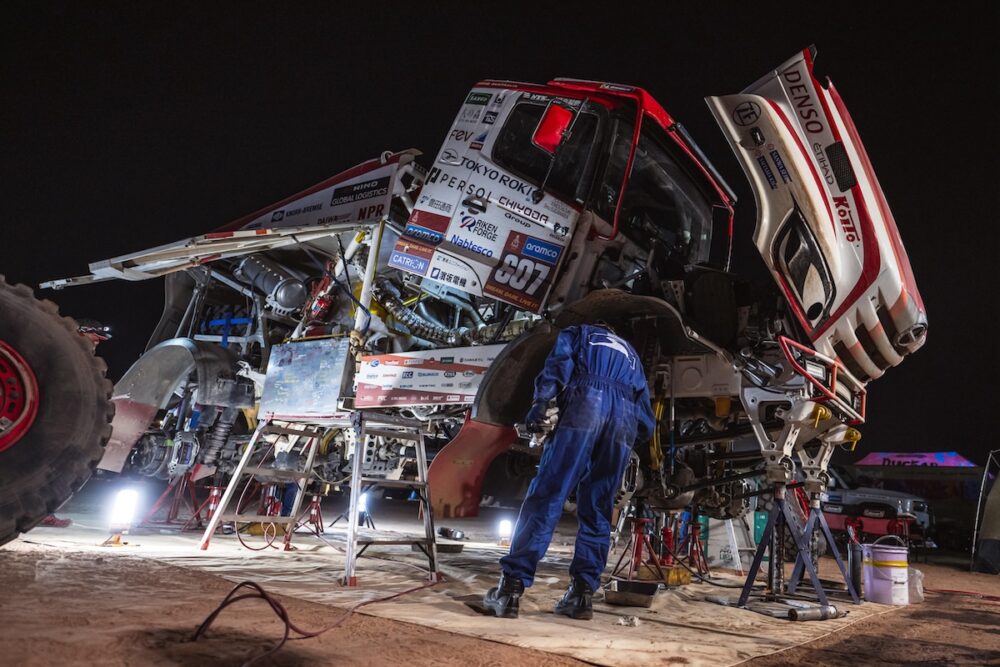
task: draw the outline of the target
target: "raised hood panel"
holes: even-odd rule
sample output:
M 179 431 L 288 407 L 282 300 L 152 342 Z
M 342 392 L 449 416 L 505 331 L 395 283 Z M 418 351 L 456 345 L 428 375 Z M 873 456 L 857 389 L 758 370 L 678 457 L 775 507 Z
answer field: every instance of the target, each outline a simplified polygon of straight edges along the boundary
M 824 88 L 813 76 L 813 51 L 807 48 L 737 95 L 711 97 L 707 100 L 753 187 L 757 206 L 757 223 L 753 240 L 789 303 L 808 340 L 818 351 L 837 358 L 862 381 L 873 379 L 920 347 L 926 339 L 926 313 L 898 230 L 851 117 L 830 81 Z

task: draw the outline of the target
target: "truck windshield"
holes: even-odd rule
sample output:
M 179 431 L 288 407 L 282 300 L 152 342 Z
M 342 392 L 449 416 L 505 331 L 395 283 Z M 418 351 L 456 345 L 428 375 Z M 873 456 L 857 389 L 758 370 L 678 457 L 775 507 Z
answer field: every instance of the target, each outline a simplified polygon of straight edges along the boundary
M 687 264 L 696 264 L 708 261 L 710 253 L 713 215 L 711 202 L 680 165 L 672 150 L 673 143 L 662 129 L 648 119 L 643 125 L 630 178 L 627 186 L 619 220 L 621 231 L 632 240 L 656 238 Z M 594 210 L 609 222 L 613 220 L 615 207 L 629 153 L 634 127 L 631 119 L 619 118 L 615 123 L 613 144 L 601 187 L 594 201 Z
M 493 147 L 492 159 L 498 165 L 537 184 L 542 184 L 549 167 L 550 155 L 532 144 L 532 136 L 546 107 L 541 103 L 521 102 L 514 107 L 498 136 Z M 593 171 L 594 141 L 599 124 L 597 115 L 584 110 L 577 119 L 571 136 L 559 149 L 558 155 L 547 184 L 547 188 L 569 200 L 582 201 L 589 187 Z

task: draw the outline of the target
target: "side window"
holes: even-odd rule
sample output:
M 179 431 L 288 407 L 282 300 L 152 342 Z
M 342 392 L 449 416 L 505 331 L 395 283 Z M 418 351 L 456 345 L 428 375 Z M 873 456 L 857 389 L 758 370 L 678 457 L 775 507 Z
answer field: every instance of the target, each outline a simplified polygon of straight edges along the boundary
M 679 257 L 692 264 L 706 261 L 710 253 L 713 215 L 711 202 L 680 165 L 678 160 L 668 148 L 670 140 L 662 135 L 664 131 L 648 119 L 643 125 L 619 218 L 621 231 L 634 240 L 656 238 Z M 630 149 L 634 123 L 620 117 L 616 123 L 615 134 L 603 180 L 594 198 L 594 210 L 608 222 L 612 221 Z
M 494 143 L 492 159 L 496 164 L 537 185 L 543 181 L 548 170 L 550 155 L 531 144 L 532 135 L 545 109 L 545 105 L 523 101 L 514 107 Z M 585 111 L 577 118 L 571 138 L 561 147 L 548 182 L 548 187 L 569 200 L 582 201 L 584 194 L 588 188 L 593 169 L 594 145 L 599 123 L 597 115 Z

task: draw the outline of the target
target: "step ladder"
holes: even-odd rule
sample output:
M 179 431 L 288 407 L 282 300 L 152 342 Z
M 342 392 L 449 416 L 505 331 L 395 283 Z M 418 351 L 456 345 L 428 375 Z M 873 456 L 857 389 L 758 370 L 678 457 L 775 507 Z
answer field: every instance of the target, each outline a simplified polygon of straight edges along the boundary
M 429 563 L 429 580 L 440 581 L 438 566 L 436 538 L 427 482 L 427 463 L 424 437 L 429 433 L 429 424 L 369 410 L 359 410 L 352 415 L 356 438 L 352 469 L 346 556 L 343 583 L 348 586 L 358 586 L 355 571 L 357 559 L 372 545 L 414 545 L 427 556 Z M 359 506 L 362 493 L 370 489 L 379 488 L 405 488 L 413 490 L 418 496 L 424 528 L 424 537 L 376 538 L 359 535 Z M 372 445 L 369 441 L 369 436 L 379 436 L 414 442 L 417 467 L 417 480 L 393 480 L 363 476 L 364 462 Z
M 292 537 L 306 491 L 307 483 L 312 476 L 313 465 L 324 429 L 295 428 L 277 425 L 265 418 L 258 423 L 210 521 L 207 526 L 200 543 L 200 550 L 206 550 L 215 531 L 222 522 L 275 524 L 284 526 L 284 550 L 290 550 Z M 267 514 L 240 514 L 238 506 L 232 514 L 226 511 L 245 475 L 267 479 L 272 482 L 293 482 L 297 484 L 298 490 L 289 516 L 278 516 Z M 300 471 L 263 468 L 258 465 L 250 468 L 250 462 L 260 446 L 267 443 L 262 437 L 267 434 L 291 435 L 309 439 L 302 451 L 308 450 L 304 468 Z

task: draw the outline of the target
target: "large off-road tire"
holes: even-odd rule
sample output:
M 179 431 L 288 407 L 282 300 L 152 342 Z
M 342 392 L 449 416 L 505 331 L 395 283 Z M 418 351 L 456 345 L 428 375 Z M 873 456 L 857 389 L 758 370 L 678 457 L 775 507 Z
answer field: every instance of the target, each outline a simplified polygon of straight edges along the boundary
M 9 386 L 38 390 L 33 402 L 33 420 L 25 420 L 31 425 L 12 438 L 13 429 L 7 430 L 0 453 L 0 545 L 31 529 L 70 498 L 90 477 L 110 436 L 114 408 L 110 400 L 112 385 L 105 377 L 106 364 L 94 354 L 92 344 L 77 332 L 77 326 L 71 318 L 59 316 L 55 303 L 36 299 L 30 289 L 23 285 L 9 285 L 0 274 L 0 345 L 0 365 Z

